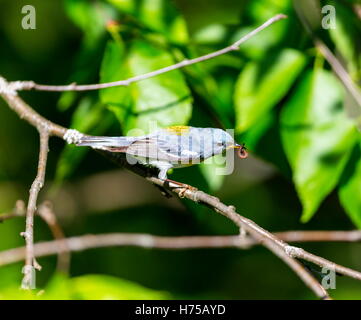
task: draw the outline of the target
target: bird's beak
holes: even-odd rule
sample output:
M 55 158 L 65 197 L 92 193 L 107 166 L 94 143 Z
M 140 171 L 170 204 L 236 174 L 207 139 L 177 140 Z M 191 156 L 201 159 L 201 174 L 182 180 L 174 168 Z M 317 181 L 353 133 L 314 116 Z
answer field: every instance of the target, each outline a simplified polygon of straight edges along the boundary
M 248 152 L 247 152 L 245 147 L 244 144 L 242 145 L 236 143 L 234 144 L 233 145 L 228 147 L 227 149 L 231 148 L 236 149 L 238 149 L 237 152 L 238 157 L 242 159 L 249 157 L 248 156 Z
M 235 144 L 228 147 L 226 148 L 229 149 L 233 149 L 231 148 L 235 149 L 238 149 L 242 146 L 238 144 L 236 142 Z

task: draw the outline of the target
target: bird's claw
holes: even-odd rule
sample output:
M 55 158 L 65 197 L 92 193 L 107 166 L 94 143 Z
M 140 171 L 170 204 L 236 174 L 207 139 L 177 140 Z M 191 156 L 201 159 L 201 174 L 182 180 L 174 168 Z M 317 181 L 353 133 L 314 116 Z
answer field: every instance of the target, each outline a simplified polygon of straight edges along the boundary
M 166 179 L 166 181 L 171 188 L 176 188 L 177 189 L 179 188 L 180 190 L 178 194 L 180 198 L 184 198 L 185 197 L 185 193 L 189 190 L 189 191 L 193 191 L 193 192 L 198 190 L 198 189 L 194 187 L 187 184 L 186 184 L 179 182 L 168 179 Z M 173 187 L 173 186 L 171 187 L 170 184 L 177 185 L 179 186 Z
M 178 194 L 180 198 L 184 198 L 185 197 L 185 193 L 189 190 L 189 191 L 193 191 L 193 192 L 198 190 L 198 189 L 192 186 L 185 184 L 184 185 L 181 190 L 180 190 Z

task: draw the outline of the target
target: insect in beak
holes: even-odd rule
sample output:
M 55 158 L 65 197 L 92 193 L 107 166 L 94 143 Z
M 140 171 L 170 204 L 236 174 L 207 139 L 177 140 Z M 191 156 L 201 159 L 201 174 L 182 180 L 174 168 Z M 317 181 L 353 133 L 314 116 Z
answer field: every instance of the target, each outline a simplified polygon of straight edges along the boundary
M 248 157 L 248 152 L 245 150 L 247 150 L 244 143 L 242 145 L 236 144 L 232 146 L 231 147 L 231 148 L 238 149 L 237 152 L 238 157 L 242 159 L 244 159 Z

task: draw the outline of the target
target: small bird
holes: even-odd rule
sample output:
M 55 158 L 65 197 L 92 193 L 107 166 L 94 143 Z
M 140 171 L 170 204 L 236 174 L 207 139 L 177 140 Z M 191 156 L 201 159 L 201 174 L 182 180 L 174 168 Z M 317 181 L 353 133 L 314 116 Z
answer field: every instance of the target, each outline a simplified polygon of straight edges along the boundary
M 114 152 L 120 152 L 125 153 L 145 165 L 150 165 L 159 169 L 158 177 L 163 180 L 167 180 L 167 173 L 169 169 L 184 167 L 197 164 L 215 155 L 224 153 L 226 150 L 231 148 L 238 149 L 238 156 L 241 158 L 247 158 L 248 154 L 244 145 L 237 144 L 229 133 L 221 129 L 213 128 L 200 128 L 188 126 L 173 126 L 161 129 L 147 135 L 141 136 L 123 136 L 117 137 L 95 136 L 83 136 L 77 144 L 79 146 L 89 146 L 95 149 L 99 149 Z

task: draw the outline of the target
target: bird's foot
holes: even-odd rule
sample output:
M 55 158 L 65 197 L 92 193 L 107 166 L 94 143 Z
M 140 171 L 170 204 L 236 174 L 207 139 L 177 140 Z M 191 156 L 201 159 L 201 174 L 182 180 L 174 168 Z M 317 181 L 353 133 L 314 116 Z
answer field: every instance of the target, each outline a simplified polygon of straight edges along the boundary
M 194 187 L 187 184 L 186 184 L 172 180 L 168 179 L 165 180 L 165 181 L 171 189 L 172 188 L 177 188 L 181 189 L 178 194 L 180 198 L 184 198 L 185 196 L 186 191 L 190 190 L 191 191 L 197 191 L 198 189 Z M 177 185 L 176 187 L 172 186 L 170 184 Z

